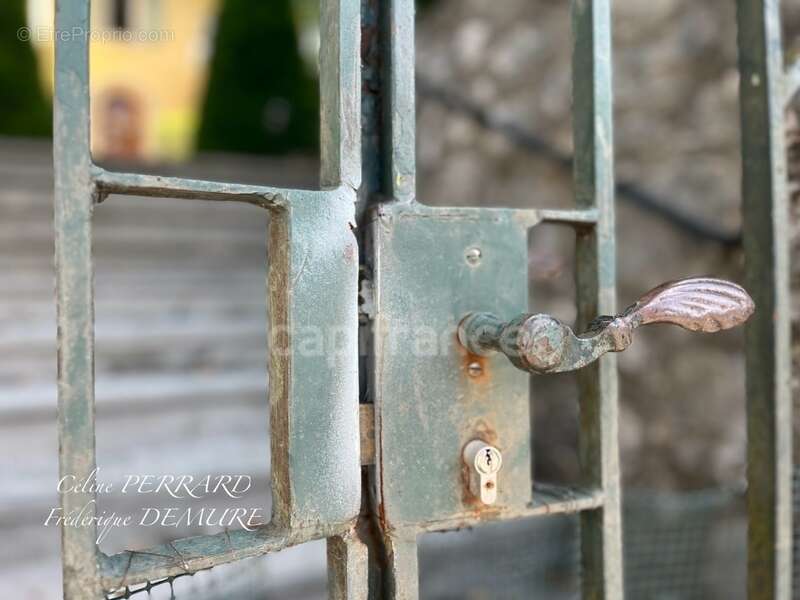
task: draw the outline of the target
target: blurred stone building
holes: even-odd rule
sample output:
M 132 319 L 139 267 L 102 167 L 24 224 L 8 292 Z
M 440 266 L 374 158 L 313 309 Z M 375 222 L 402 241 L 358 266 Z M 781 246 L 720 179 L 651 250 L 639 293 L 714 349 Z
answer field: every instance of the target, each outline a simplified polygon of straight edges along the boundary
M 97 0 L 92 3 L 91 61 L 92 127 L 93 152 L 99 157 L 121 159 L 173 160 L 186 158 L 192 150 L 204 94 L 219 0 Z M 38 54 L 41 76 L 48 90 L 53 90 L 53 0 L 28 0 L 28 18 L 32 42 Z

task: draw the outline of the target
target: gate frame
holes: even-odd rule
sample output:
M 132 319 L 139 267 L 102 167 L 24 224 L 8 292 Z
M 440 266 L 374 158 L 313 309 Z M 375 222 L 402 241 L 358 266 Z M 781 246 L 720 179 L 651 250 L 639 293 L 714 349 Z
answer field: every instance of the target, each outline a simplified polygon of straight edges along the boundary
M 56 4 L 55 51 L 54 139 L 56 262 L 58 321 L 58 415 L 60 477 L 89 482 L 95 470 L 94 333 L 94 300 L 92 254 L 92 216 L 95 208 L 111 194 L 241 202 L 269 210 L 269 304 L 271 428 L 273 511 L 271 523 L 254 531 L 241 530 L 179 540 L 141 552 L 123 552 L 109 557 L 96 548 L 96 521 L 79 527 L 61 527 L 64 599 L 83 600 L 102 598 L 108 591 L 205 569 L 317 539 L 329 538 L 333 556 L 349 538 L 359 512 L 361 489 L 358 418 L 358 248 L 354 233 L 356 192 L 361 182 L 360 79 L 360 9 L 359 0 L 329 0 L 321 12 L 321 191 L 294 190 L 105 171 L 93 163 L 91 155 L 89 78 L 90 0 L 58 0 Z M 294 331 L 305 326 L 335 329 L 336 348 L 323 356 L 306 356 L 294 342 Z M 60 493 L 62 512 L 96 516 L 95 494 L 71 487 Z M 351 561 L 335 560 L 333 574 L 341 563 L 350 574 L 337 589 L 346 598 L 358 584 Z M 315 301 L 322 294 L 326 303 Z
M 322 413 L 304 412 L 302 375 L 313 368 L 297 354 L 283 361 L 273 353 L 270 362 L 276 509 L 271 525 L 254 533 L 241 532 L 181 540 L 135 559 L 131 552 L 107 557 L 95 547 L 95 527 L 61 528 L 65 599 L 101 598 L 106 590 L 202 569 L 327 536 L 330 592 L 332 598 L 417 598 L 416 533 L 367 541 L 363 522 L 355 529 L 361 478 L 358 458 L 356 280 L 352 234 L 340 228 L 363 222 L 368 205 L 380 202 L 415 204 L 414 1 L 410 0 L 363 0 L 363 17 L 359 0 L 323 0 L 321 69 L 322 191 L 292 190 L 110 172 L 93 165 L 89 143 L 89 0 L 57 0 L 54 114 L 55 216 L 58 316 L 60 475 L 87 479 L 95 468 L 92 212 L 110 193 L 249 203 L 272 211 L 271 288 L 273 347 L 291 349 L 290 327 L 304 320 L 317 321 L 322 315 L 303 308 L 302 298 L 321 289 L 301 282 L 305 269 L 322 269 L 347 288 L 333 318 L 353 327 L 344 345 L 353 351 L 338 364 L 337 379 L 315 375 L 313 392 L 339 385 L 326 408 L 344 419 L 334 428 L 343 445 L 303 449 L 292 436 L 296 426 L 322 418 Z M 788 213 L 783 123 L 784 91 L 779 0 L 737 0 L 743 170 L 742 191 L 746 279 L 759 309 L 747 327 L 749 597 L 789 599 L 791 595 L 791 429 Z M 610 0 L 572 0 L 575 173 L 576 212 L 535 211 L 538 218 L 572 224 L 577 229 L 578 326 L 615 309 L 615 267 L 611 18 Z M 614 356 L 606 356 L 579 374 L 580 454 L 583 482 L 600 500 L 564 512 L 580 512 L 584 598 L 623 597 L 617 411 L 617 375 Z M 343 467 L 346 483 L 341 494 L 325 495 L 322 516 L 315 519 L 314 482 Z M 340 248 L 350 260 L 305 264 L 313 246 L 298 254 L 298 240 L 321 236 L 319 250 Z M 94 505 L 94 494 L 72 491 L 60 494 L 64 513 Z M 384 582 L 367 550 L 388 560 L 389 576 Z M 328 451 L 338 458 L 312 467 L 310 457 Z M 376 486 L 376 466 L 365 466 L 366 486 Z M 361 95 L 362 82 L 378 84 L 378 92 Z M 360 29 L 370 33 L 361 57 Z M 364 489 L 367 513 L 372 496 Z M 366 137 L 362 156 L 362 121 Z

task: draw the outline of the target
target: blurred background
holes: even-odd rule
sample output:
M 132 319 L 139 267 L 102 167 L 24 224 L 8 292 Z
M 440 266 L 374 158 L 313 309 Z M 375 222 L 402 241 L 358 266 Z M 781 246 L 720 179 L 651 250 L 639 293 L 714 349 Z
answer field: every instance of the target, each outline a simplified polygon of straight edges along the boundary
M 178 200 L 110 197 L 95 213 L 97 377 L 97 450 L 101 481 L 120 482 L 126 473 L 179 474 L 242 473 L 254 476 L 254 486 L 240 505 L 270 507 L 265 291 L 267 215 L 253 207 L 182 202 Z M 318 186 L 318 1 L 307 0 L 94 0 L 91 54 L 92 150 L 96 161 L 111 168 L 290 187 Z M 741 281 L 739 136 L 734 2 L 680 0 L 615 0 L 614 15 L 619 304 L 624 307 L 656 283 L 690 274 L 713 274 Z M 3 0 L 0 9 L 0 473 L 0 598 L 60 598 L 59 531 L 41 524 L 57 504 L 56 370 L 52 206 L 53 1 Z M 624 483 L 625 580 L 631 599 L 744 598 L 745 573 L 745 426 L 742 330 L 700 337 L 673 328 L 655 329 L 621 356 L 621 460 Z M 569 3 L 562 0 L 418 0 L 418 199 L 428 205 L 571 206 L 570 30 Z M 570 598 L 578 596 L 577 522 L 568 516 L 423 537 L 420 554 L 422 598 Z M 152 590 L 153 598 L 325 598 L 324 541 L 185 578 Z M 577 478 L 575 380 L 569 374 L 532 379 L 536 478 L 571 482 Z M 531 305 L 568 321 L 574 320 L 573 235 L 569 229 L 541 225 L 530 238 Z M 141 548 L 188 535 L 217 532 L 196 528 L 172 531 L 154 527 L 116 531 L 101 546 L 107 552 Z M 796 103 L 787 112 L 793 203 L 793 252 L 796 257 L 800 144 Z M 800 56 L 800 3 L 784 2 L 784 41 L 787 64 Z M 100 510 L 129 513 L 140 509 L 140 497 L 100 496 Z M 793 262 L 793 290 L 800 290 L 800 268 Z

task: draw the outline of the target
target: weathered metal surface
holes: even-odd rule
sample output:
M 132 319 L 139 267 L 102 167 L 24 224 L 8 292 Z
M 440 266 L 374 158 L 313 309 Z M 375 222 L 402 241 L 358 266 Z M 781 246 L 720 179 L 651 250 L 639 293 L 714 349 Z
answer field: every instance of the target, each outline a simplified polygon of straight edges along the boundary
M 515 219 L 516 211 L 481 209 L 434 209 L 412 203 L 380 206 L 371 225 L 375 281 L 374 349 L 375 358 L 373 395 L 376 407 L 376 456 L 380 470 L 379 495 L 386 530 L 410 526 L 425 527 L 454 519 L 463 521 L 502 518 L 505 513 L 524 510 L 531 498 L 530 424 L 527 377 L 501 358 L 471 357 L 456 341 L 456 327 L 462 315 L 472 310 L 488 310 L 504 315 L 516 314 L 527 305 L 527 282 L 519 275 L 527 272 L 527 226 Z M 462 450 L 472 439 L 481 439 L 501 450 L 504 462 L 495 505 L 487 508 L 467 492 Z M 469 248 L 480 248 L 481 260 L 471 263 L 465 254 Z M 477 377 L 467 369 L 476 360 L 483 367 Z
M 706 333 L 712 333 L 738 326 L 745 322 L 752 314 L 755 308 L 751 297 L 741 286 L 728 281 L 707 277 L 691 277 L 662 284 L 649 291 L 636 302 L 625 309 L 621 315 L 610 319 L 611 323 L 618 322 L 617 328 L 632 330 L 643 325 L 662 323 L 674 324 L 690 331 Z M 609 326 L 607 317 L 599 317 L 588 330 L 602 334 Z
M 624 351 L 632 342 L 634 329 L 644 325 L 662 323 L 674 324 L 691 331 L 711 333 L 741 325 L 753 314 L 754 302 L 741 286 L 727 281 L 704 277 L 694 277 L 663 284 L 651 290 L 618 316 L 600 316 L 592 321 L 585 332 L 576 336 L 570 327 L 551 316 L 542 314 L 525 314 L 505 322 L 490 313 L 470 313 L 460 322 L 458 330 L 459 341 L 468 352 L 482 356 L 501 351 L 520 369 L 537 374 L 555 373 L 580 369 L 593 362 L 606 353 Z
M 415 600 L 419 599 L 418 570 L 418 558 L 417 531 L 405 531 L 400 535 L 392 535 L 387 538 L 388 561 L 387 570 L 387 583 L 385 596 L 390 600 Z
M 97 201 L 102 202 L 108 195 L 131 195 L 147 197 L 232 202 L 240 202 L 255 205 L 264 208 L 277 208 L 285 204 L 285 199 L 295 190 L 231 183 L 196 180 L 135 173 L 123 173 L 108 171 L 97 166 L 92 166 L 92 176 L 97 188 Z M 316 192 L 321 195 L 326 192 Z
M 88 49 L 85 44 L 72 39 L 56 45 L 56 76 L 54 103 L 55 220 L 55 250 L 58 316 L 58 410 L 60 477 L 73 476 L 79 481 L 87 481 L 95 467 L 94 396 L 94 332 L 92 242 L 92 190 L 90 178 Z M 96 547 L 96 526 L 92 525 L 77 527 L 61 527 L 64 599 L 69 600 L 97 599 L 101 593 Z M 56 4 L 56 28 L 60 31 L 89 31 L 89 3 L 60 0 Z M 79 489 L 61 493 L 61 507 L 64 514 L 82 511 L 89 517 L 95 516 L 94 494 Z
M 303 527 L 346 521 L 357 516 L 360 503 L 360 441 L 358 431 L 358 248 L 353 232 L 355 191 L 337 197 L 333 194 L 301 196 L 282 210 L 271 213 L 269 240 L 269 305 L 270 333 L 269 390 L 271 409 L 274 519 L 288 527 Z
M 388 159 L 384 175 L 388 194 L 394 201 L 407 202 L 416 198 L 416 168 L 415 51 L 415 2 L 411 0 L 392 0 L 385 3 L 384 14 L 386 33 L 386 57 L 388 61 L 387 79 L 383 81 L 387 94 L 384 100 L 386 114 L 384 118 L 388 136 Z
M 365 249 L 371 216 L 369 207 L 384 201 L 409 202 L 415 195 L 415 140 L 416 126 L 414 82 L 414 2 L 407 0 L 362 0 L 362 57 L 363 71 L 362 132 L 364 142 L 362 158 L 363 173 L 357 209 L 361 247 Z M 370 534 L 363 536 L 369 547 L 369 578 L 371 598 L 394 598 L 395 587 L 390 585 L 391 573 L 386 567 L 395 559 L 403 560 L 402 556 L 389 556 L 389 543 L 384 540 L 374 491 L 379 487 L 379 468 L 371 466 L 364 469 L 365 513 L 360 529 Z M 371 300 L 367 297 L 362 334 L 365 355 L 362 361 L 362 400 L 372 405 L 374 398 L 374 355 L 372 344 Z M 370 252 L 363 252 L 365 282 L 376 269 Z M 409 585 L 416 591 L 416 569 Z
M 604 495 L 602 491 L 572 486 L 565 486 L 534 482 L 532 490 L 532 501 L 526 505 L 515 508 L 507 508 L 498 517 L 505 521 L 525 519 L 553 515 L 577 513 L 597 509 L 603 505 Z M 407 532 L 412 531 L 418 533 L 450 531 L 477 526 L 488 521 L 484 516 L 472 514 L 465 516 L 459 516 L 397 530 L 399 535 L 403 535 Z
M 573 128 L 575 197 L 578 208 L 598 210 L 597 227 L 577 233 L 576 256 L 578 327 L 585 327 L 597 314 L 615 314 L 615 244 L 612 83 L 611 13 L 609 0 L 572 0 L 573 46 Z M 604 490 L 604 504 L 600 509 L 581 513 L 582 583 L 584 597 L 590 599 L 614 599 L 623 597 L 618 436 L 618 398 L 616 361 L 614 355 L 607 355 L 578 373 L 580 413 L 579 455 L 584 486 Z
M 349 524 L 309 528 L 296 528 L 288 530 L 275 524 L 270 524 L 252 531 L 242 530 L 232 530 L 217 534 L 185 538 L 136 552 L 125 551 L 111 556 L 101 556 L 102 582 L 104 590 L 111 590 L 146 582 L 198 571 L 244 559 L 279 551 L 288 547 L 331 536 L 347 535 L 350 529 Z
M 737 7 L 743 171 L 742 184 L 743 216 L 743 240 L 746 263 L 746 282 L 758 309 L 746 329 L 746 357 L 748 440 L 748 594 L 751 599 L 787 599 L 791 597 L 792 539 L 791 487 L 792 431 L 790 380 L 790 318 L 788 216 L 783 116 L 784 112 L 783 65 L 781 46 L 780 6 L 778 0 L 738 0 Z
M 361 23 L 360 12 L 360 0 L 327 0 L 321 3 L 320 26 L 321 36 L 320 67 L 321 119 L 321 184 L 325 189 L 345 185 L 355 190 L 361 184 L 361 125 L 360 117 L 361 101 L 360 34 Z
M 368 587 L 368 548 L 353 532 L 342 536 L 332 537 L 327 540 L 328 584 L 328 595 L 331 600 L 367 600 L 369 592 Z

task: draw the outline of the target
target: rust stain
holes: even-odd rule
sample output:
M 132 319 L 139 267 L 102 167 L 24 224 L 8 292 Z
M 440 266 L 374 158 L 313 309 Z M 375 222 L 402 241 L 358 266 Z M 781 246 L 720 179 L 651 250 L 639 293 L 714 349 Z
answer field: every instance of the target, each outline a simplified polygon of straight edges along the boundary
M 462 370 L 467 380 L 476 384 L 487 384 L 491 379 L 491 372 L 489 368 L 489 362 L 487 357 L 469 353 L 465 353 L 462 359 Z
M 493 518 L 501 512 L 501 507 L 497 505 L 486 505 L 481 502 L 479 498 L 471 494 L 469 490 L 469 480 L 470 474 L 469 467 L 462 459 L 461 466 L 462 502 L 471 513 L 471 517 L 481 520 Z M 498 436 L 496 431 L 485 419 L 479 419 L 472 429 L 472 435 L 468 436 L 468 442 L 474 440 L 479 439 L 488 444 L 493 446 L 497 444 Z M 462 446 L 461 455 L 463 456 L 464 449 Z
M 460 356 L 461 362 L 461 370 L 465 379 L 475 384 L 486 384 L 490 382 L 491 378 L 491 372 L 488 357 L 471 353 L 462 346 L 458 339 L 457 333 L 454 333 L 456 341 L 454 347 Z

